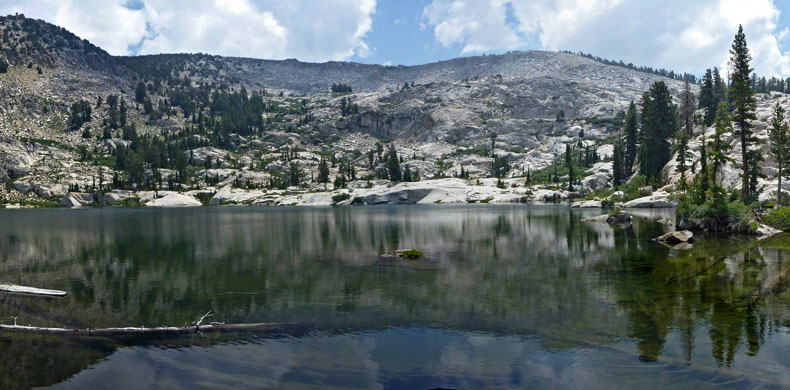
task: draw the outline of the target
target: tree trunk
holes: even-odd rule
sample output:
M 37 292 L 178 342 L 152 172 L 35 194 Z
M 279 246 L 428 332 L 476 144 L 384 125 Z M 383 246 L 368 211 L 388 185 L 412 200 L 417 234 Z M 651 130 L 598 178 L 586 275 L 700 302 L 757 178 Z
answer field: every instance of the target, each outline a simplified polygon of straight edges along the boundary
M 782 203 L 782 185 L 783 165 L 781 159 L 778 163 L 778 180 L 777 199 L 777 203 L 775 207 L 776 208 L 777 208 L 781 207 Z
M 745 124 L 741 122 L 740 126 L 741 130 L 740 142 L 741 140 L 742 158 L 743 173 L 742 176 L 742 198 L 747 200 L 750 196 L 749 185 L 749 172 L 748 149 L 746 141 L 745 128 L 744 130 Z

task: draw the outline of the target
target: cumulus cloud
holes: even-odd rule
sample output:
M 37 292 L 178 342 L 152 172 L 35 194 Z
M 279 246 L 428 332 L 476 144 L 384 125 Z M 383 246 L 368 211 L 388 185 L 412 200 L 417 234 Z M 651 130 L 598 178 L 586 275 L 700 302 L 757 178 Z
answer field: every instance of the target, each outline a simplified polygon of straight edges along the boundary
M 3 0 L 0 4 L 0 14 L 24 13 L 28 16 L 43 19 L 64 27 L 115 55 L 179 52 L 200 52 L 223 55 L 280 59 L 293 58 L 310 61 L 343 60 L 354 56 L 365 57 L 372 51 L 365 39 L 372 28 L 372 20 L 376 7 L 376 0 L 329 0 L 317 2 L 310 0 L 117 0 Z
M 778 29 L 779 11 L 772 0 L 703 0 L 692 2 L 685 0 L 656 0 L 636 1 L 614 0 L 434 0 L 423 10 L 423 22 L 433 30 L 436 41 L 446 47 L 460 46 L 462 53 L 508 50 L 516 48 L 537 47 L 553 50 L 579 50 L 608 58 L 644 65 L 700 73 L 707 67 L 726 67 L 729 47 L 739 24 L 743 24 L 754 60 L 753 65 L 758 73 L 768 75 L 790 75 L 790 53 L 781 51 L 781 42 L 790 36 L 790 29 Z

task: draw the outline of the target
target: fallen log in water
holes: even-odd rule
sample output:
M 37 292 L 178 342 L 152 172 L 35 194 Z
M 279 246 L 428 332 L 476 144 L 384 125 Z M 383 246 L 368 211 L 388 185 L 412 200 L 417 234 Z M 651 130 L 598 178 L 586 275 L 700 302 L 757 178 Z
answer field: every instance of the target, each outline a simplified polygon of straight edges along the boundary
M 48 296 L 54 296 L 61 297 L 67 295 L 66 291 L 57 290 L 43 289 L 32 287 L 23 286 L 12 284 L 0 284 L 0 291 L 23 294 L 39 295 Z
M 132 335 L 155 335 L 178 334 L 206 332 L 259 332 L 270 333 L 277 332 L 300 333 L 309 329 L 312 324 L 282 323 L 242 323 L 236 324 L 214 323 L 202 325 L 202 321 L 207 317 L 211 316 L 210 312 L 202 316 L 197 322 L 190 325 L 178 326 L 138 327 L 83 328 L 42 327 L 18 325 L 14 317 L 14 325 L 0 324 L 0 331 L 13 332 L 84 336 L 109 336 Z
M 172 334 L 187 333 L 210 332 L 232 332 L 239 331 L 262 332 L 271 332 L 292 330 L 302 328 L 306 328 L 306 325 L 271 323 L 251 323 L 249 324 L 224 324 L 190 325 L 175 327 L 133 327 L 99 328 L 94 329 L 90 328 L 56 328 L 15 325 L 6 325 L 0 324 L 0 331 L 30 333 L 38 333 L 67 335 L 90 336 L 100 336 L 159 334 Z
M 790 270 L 785 269 L 780 271 L 771 278 L 765 281 L 746 298 L 746 303 L 753 306 L 758 303 L 766 297 L 773 295 L 779 295 L 789 287 L 790 287 Z

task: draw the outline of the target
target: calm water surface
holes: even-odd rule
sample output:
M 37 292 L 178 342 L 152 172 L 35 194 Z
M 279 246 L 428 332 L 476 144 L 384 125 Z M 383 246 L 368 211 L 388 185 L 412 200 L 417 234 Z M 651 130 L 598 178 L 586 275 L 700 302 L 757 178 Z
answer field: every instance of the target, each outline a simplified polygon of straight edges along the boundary
M 790 268 L 790 239 L 779 237 L 768 240 L 707 238 L 687 250 L 671 249 L 648 240 L 664 232 L 656 220 L 667 212 L 646 212 L 629 227 L 617 228 L 580 221 L 599 212 L 547 206 L 410 206 L 339 208 L 244 208 L 52 210 L 0 210 L 0 281 L 69 291 L 68 297 L 56 299 L 0 294 L 0 321 L 27 325 L 81 327 L 181 325 L 191 323 L 211 309 L 211 320 L 232 323 L 276 322 L 294 325 L 295 330 L 276 334 L 235 333 L 161 337 L 86 338 L 0 333 L 0 388 L 103 389 L 426 388 L 690 388 L 777 389 L 790 387 L 790 292 L 784 290 L 748 305 L 750 295 Z M 427 258 L 417 261 L 392 261 L 379 255 L 410 247 L 420 248 Z

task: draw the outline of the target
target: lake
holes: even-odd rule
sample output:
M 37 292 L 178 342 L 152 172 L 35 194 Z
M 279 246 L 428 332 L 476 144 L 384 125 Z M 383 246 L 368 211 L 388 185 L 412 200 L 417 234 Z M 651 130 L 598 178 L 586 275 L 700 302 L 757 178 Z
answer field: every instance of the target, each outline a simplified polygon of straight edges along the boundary
M 790 388 L 790 292 L 782 290 L 752 300 L 759 288 L 790 267 L 790 239 L 780 236 L 761 241 L 750 238 L 705 237 L 686 249 L 671 248 L 649 241 L 665 231 L 656 219 L 672 215 L 672 211 L 641 211 L 630 226 L 617 227 L 581 221 L 601 210 L 574 210 L 560 206 L 490 205 L 266 208 L 240 207 L 176 209 L 0 210 L 0 282 L 69 291 L 65 298 L 46 298 L 0 293 L 0 321 L 11 324 L 70 327 L 189 325 L 211 310 L 210 321 L 233 323 L 277 322 L 289 326 L 279 333 L 242 332 L 160 336 L 87 337 L 0 332 L 0 388 L 110 389 L 251 389 L 274 388 L 468 389 L 669 388 Z M 415 247 L 426 255 L 420 260 L 402 260 L 380 255 Z

